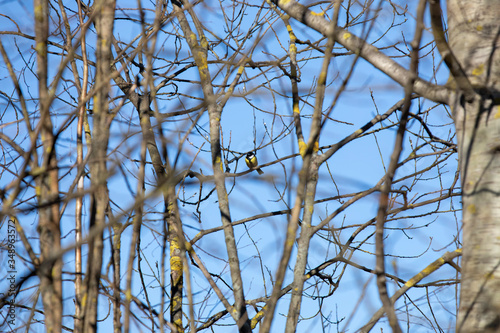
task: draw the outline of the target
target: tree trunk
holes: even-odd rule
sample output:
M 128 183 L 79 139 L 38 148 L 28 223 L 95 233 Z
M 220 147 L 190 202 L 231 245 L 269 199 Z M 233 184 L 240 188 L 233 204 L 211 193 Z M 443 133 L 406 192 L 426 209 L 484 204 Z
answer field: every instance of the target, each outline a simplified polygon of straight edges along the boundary
M 457 134 L 463 194 L 463 243 L 462 280 L 459 311 L 457 325 L 457 332 L 500 332 L 500 253 L 500 117 L 499 94 L 500 54 L 494 50 L 499 47 L 499 31 L 500 2 L 496 0 L 469 1 L 461 0 L 452 0 L 448 2 L 449 43 L 451 48 L 477 93 L 473 102 L 466 102 L 461 93 L 457 93 L 451 106 L 453 111 Z
M 107 170 L 107 152 L 110 134 L 111 115 L 109 113 L 109 101 L 108 96 L 111 89 L 110 80 L 110 66 L 112 59 L 111 45 L 114 22 L 115 6 L 114 0 L 100 0 L 95 5 L 99 13 L 96 17 L 95 23 L 98 39 L 96 53 L 96 76 L 95 80 L 97 89 L 94 99 L 93 132 L 90 163 L 91 183 L 94 190 L 92 194 L 90 224 L 91 228 L 99 230 L 96 236 L 89 240 L 88 247 L 88 259 L 85 283 L 86 292 L 84 296 L 85 300 L 83 305 L 85 306 L 83 332 L 88 333 L 98 332 L 98 304 L 104 246 L 103 241 L 103 231 L 105 227 L 109 201 L 107 185 L 109 174 Z
M 39 205 L 39 221 L 37 229 L 40 236 L 40 266 L 37 271 L 40 279 L 40 288 L 45 316 L 46 331 L 50 333 L 61 332 L 63 306 L 62 301 L 62 260 L 54 255 L 60 251 L 61 245 L 60 241 L 61 237 L 59 215 L 59 197 L 58 168 L 56 150 L 56 139 L 54 135 L 50 112 L 50 101 L 51 97 L 47 83 L 48 79 L 48 66 L 47 47 L 49 27 L 49 5 L 47 0 L 36 0 L 33 5 L 38 9 L 38 13 L 35 17 L 35 21 L 37 53 L 37 70 L 39 91 L 41 136 L 43 147 L 43 164 L 39 170 L 43 170 L 37 180 L 37 187 L 36 191 Z M 37 167 L 37 163 L 34 158 L 32 166 Z

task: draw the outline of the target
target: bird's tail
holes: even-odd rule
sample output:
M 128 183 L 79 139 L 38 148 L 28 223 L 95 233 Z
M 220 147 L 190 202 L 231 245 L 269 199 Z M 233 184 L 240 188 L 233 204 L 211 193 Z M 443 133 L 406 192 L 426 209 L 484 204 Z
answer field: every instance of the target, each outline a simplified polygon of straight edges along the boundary
M 256 170 L 259 174 L 260 175 L 264 174 L 264 170 L 263 172 L 260 168 L 257 168 Z

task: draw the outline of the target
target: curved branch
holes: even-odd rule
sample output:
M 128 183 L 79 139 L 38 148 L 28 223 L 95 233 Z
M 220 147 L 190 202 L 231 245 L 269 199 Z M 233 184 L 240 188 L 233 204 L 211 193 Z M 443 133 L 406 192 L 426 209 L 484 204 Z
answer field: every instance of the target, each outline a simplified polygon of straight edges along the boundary
M 391 298 L 392 304 L 403 295 L 411 288 L 442 266 L 447 263 L 455 267 L 453 260 L 454 259 L 462 254 L 462 249 L 458 249 L 452 252 L 446 252 L 444 255 L 433 262 L 409 280 L 397 291 L 394 294 Z M 368 333 L 372 329 L 379 319 L 383 316 L 384 312 L 384 308 L 382 306 L 372 317 L 368 323 L 361 328 L 359 332 Z
M 282 0 L 272 0 L 275 4 L 289 15 L 307 26 L 326 36 L 334 34 L 336 41 L 347 49 L 357 54 L 388 76 L 403 87 L 407 86 L 412 76 L 410 71 L 403 67 L 386 55 L 381 52 L 374 46 L 337 25 L 334 29 L 324 17 L 316 15 L 305 6 L 293 0 L 286 1 Z M 420 78 L 416 78 L 414 84 L 414 92 L 436 102 L 441 103 L 448 104 L 449 100 L 449 89 L 445 87 L 433 84 Z

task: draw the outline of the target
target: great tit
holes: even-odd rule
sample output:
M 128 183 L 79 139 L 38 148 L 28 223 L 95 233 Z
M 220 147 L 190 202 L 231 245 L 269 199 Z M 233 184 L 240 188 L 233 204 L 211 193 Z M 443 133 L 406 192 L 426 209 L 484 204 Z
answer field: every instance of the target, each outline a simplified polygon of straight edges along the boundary
M 254 169 L 258 164 L 257 158 L 253 152 L 249 152 L 246 156 L 245 161 L 247 165 L 250 169 Z M 256 168 L 255 170 L 261 175 L 264 173 L 260 168 Z

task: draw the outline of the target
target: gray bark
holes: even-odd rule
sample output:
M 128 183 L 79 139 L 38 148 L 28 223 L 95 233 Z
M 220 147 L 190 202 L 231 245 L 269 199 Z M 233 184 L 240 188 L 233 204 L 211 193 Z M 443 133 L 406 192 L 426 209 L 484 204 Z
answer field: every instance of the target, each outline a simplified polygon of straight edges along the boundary
M 457 92 L 454 96 L 452 107 L 456 125 L 463 194 L 463 250 L 460 304 L 457 325 L 457 332 L 500 332 L 500 234 L 500 155 L 500 109 L 499 105 L 500 54 L 494 49 L 499 47 L 499 31 L 500 2 L 495 0 L 471 1 L 453 0 L 448 2 L 449 45 L 451 49 L 460 63 L 476 92 L 476 97 L 472 103 L 464 102 L 462 93 Z

